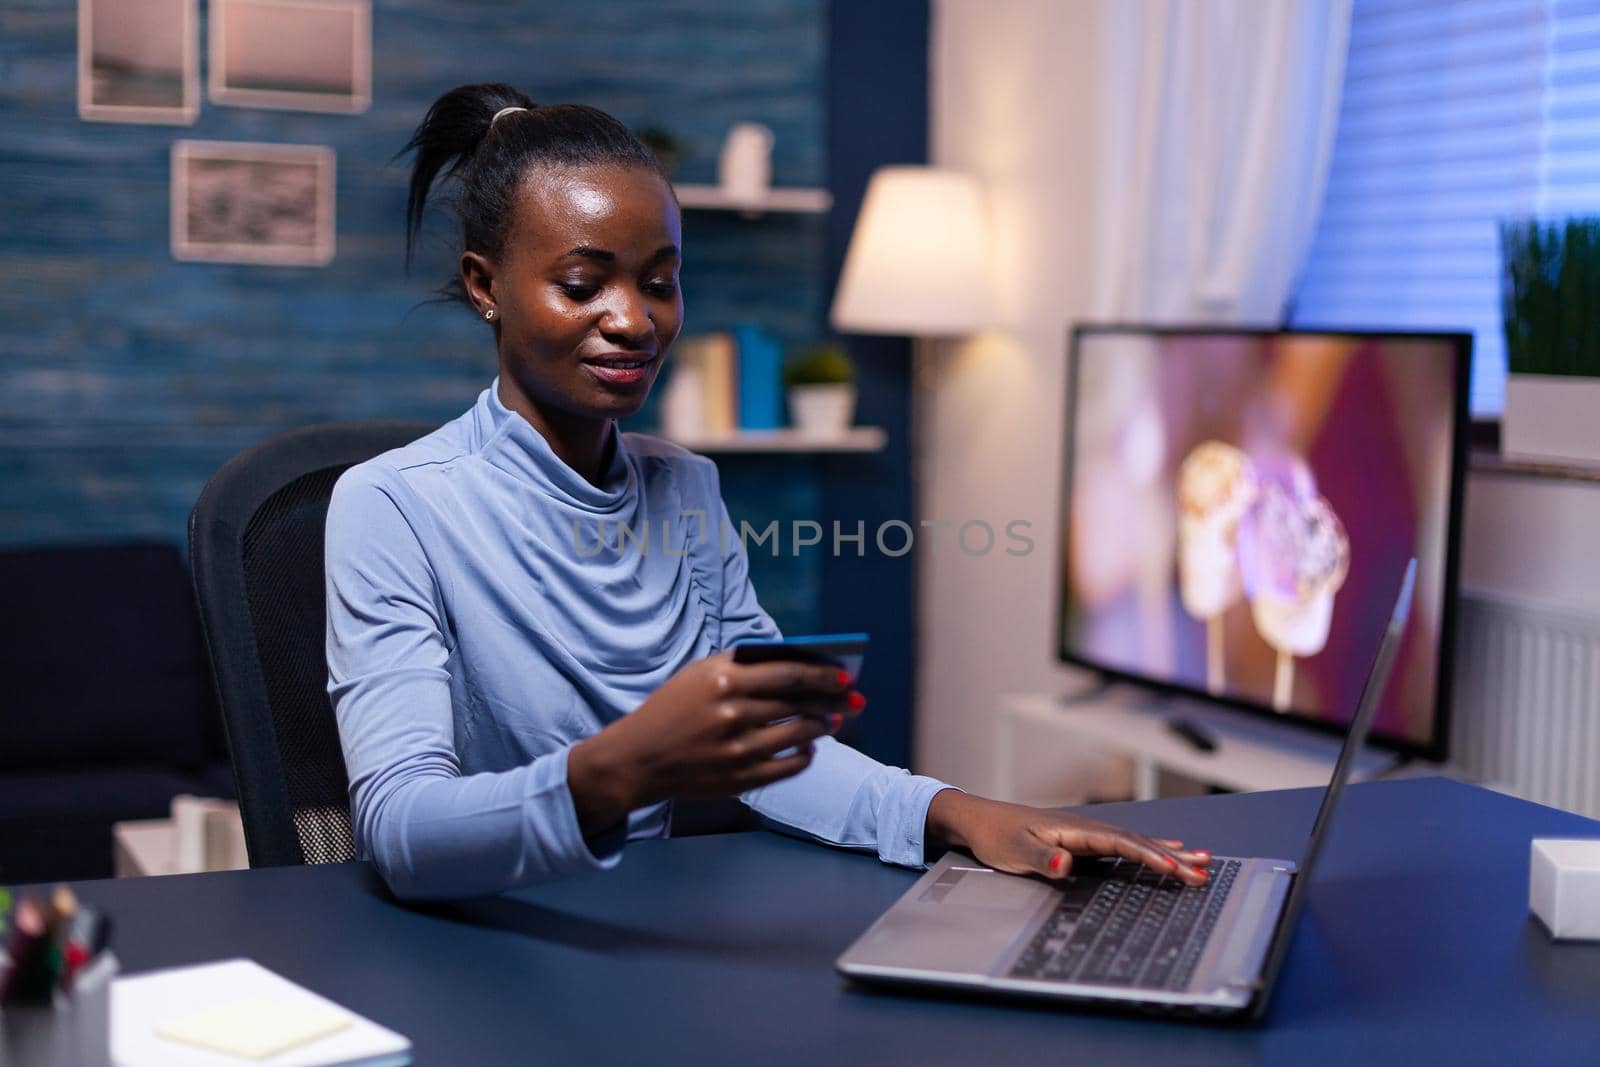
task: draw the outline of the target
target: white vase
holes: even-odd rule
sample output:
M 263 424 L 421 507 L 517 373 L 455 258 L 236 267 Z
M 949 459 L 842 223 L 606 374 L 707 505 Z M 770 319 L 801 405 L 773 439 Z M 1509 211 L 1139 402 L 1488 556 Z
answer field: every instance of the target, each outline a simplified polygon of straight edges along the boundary
M 856 387 L 852 384 L 834 384 L 830 385 L 802 385 L 788 387 L 787 394 L 791 420 L 796 429 L 805 435 L 832 437 L 841 436 L 847 432 L 852 422 L 856 400 Z
M 1501 429 L 1501 451 L 1506 457 L 1574 462 L 1591 465 L 1600 464 L 1600 378 L 1559 375 L 1510 374 L 1507 379 L 1505 403 Z
M 730 197 L 739 200 L 753 201 L 763 199 L 768 193 L 771 179 L 771 155 L 774 138 L 773 131 L 760 123 L 742 122 L 733 126 L 727 135 L 719 157 L 718 178 L 722 191 Z

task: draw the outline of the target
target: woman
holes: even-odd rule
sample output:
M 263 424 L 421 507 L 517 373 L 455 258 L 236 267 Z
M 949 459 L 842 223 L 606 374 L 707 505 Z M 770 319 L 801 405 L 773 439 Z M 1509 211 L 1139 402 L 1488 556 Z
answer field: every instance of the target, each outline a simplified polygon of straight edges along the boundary
M 543 106 L 504 84 L 455 88 L 433 104 L 407 148 L 416 150 L 408 208 L 408 256 L 438 174 L 455 175 L 464 240 L 455 292 L 490 328 L 500 374 L 469 412 L 419 441 L 351 469 L 336 486 L 326 525 L 329 683 L 349 773 L 356 844 L 401 898 L 447 898 L 486 894 L 620 861 L 625 839 L 667 834 L 674 798 L 732 795 L 784 828 L 834 845 L 875 850 L 885 862 L 921 867 L 949 845 L 1003 870 L 1064 878 L 1076 853 L 1121 854 L 1199 885 L 1209 856 L 1081 818 L 985 800 L 875 762 L 828 737 L 866 704 L 840 671 L 797 663 L 733 664 L 727 650 L 742 639 L 778 635 L 756 600 L 739 546 L 711 532 L 727 522 L 714 464 L 661 440 L 618 431 L 616 420 L 639 410 L 681 326 L 680 215 L 671 187 L 652 154 L 618 121 L 590 107 Z M 617 536 L 597 552 L 594 533 L 622 526 L 657 534 L 656 551 Z

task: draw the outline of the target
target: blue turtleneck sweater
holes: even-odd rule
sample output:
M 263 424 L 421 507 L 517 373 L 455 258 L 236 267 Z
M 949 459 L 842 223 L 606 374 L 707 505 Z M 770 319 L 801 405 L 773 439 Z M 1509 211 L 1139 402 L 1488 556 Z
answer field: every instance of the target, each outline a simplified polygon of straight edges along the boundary
M 713 463 L 652 436 L 614 433 L 613 459 L 600 487 L 591 484 L 557 458 L 539 432 L 498 400 L 496 381 L 464 415 L 412 444 L 351 468 L 336 486 L 327 519 L 326 557 L 329 685 L 347 766 L 356 845 L 402 898 L 445 898 L 487 894 L 621 861 L 624 839 L 665 835 L 670 827 L 670 803 L 635 810 L 624 828 L 586 840 L 579 828 L 566 774 L 569 747 L 625 716 L 684 665 L 751 637 L 777 637 L 778 629 L 756 600 L 736 534 L 731 536 Z M 742 795 L 743 803 L 785 828 L 832 844 L 874 851 L 886 862 L 921 867 L 926 808 L 943 783 L 882 765 L 826 736 L 805 772 Z

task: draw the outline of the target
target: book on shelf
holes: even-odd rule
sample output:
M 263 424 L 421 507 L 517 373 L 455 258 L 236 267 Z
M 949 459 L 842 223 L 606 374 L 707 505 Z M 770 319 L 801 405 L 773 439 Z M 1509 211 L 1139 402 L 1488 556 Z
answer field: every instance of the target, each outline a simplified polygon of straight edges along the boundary
M 733 327 L 737 356 L 738 427 L 745 430 L 769 431 L 780 429 L 783 424 L 782 382 L 782 347 L 778 338 L 755 326 L 746 324 Z
M 737 426 L 737 378 L 736 351 L 733 336 L 725 331 L 678 338 L 673 350 L 672 365 L 662 405 L 662 430 L 668 437 L 691 438 L 729 435 Z
M 783 428 L 782 346 L 777 337 L 746 323 L 729 330 L 680 337 L 675 344 L 661 405 L 661 430 L 667 437 L 688 440 L 728 437 L 740 430 L 773 431 Z
M 736 346 L 732 333 L 720 331 L 678 338 L 673 350 L 672 365 L 662 404 L 662 429 L 666 436 L 689 439 L 708 436 L 726 436 L 736 430 L 738 415 L 738 375 Z

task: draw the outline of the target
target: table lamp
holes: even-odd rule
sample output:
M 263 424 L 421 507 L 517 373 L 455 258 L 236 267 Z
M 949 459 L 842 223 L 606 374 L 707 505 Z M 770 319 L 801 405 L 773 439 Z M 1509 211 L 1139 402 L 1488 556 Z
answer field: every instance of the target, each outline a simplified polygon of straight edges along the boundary
M 979 332 L 993 323 L 994 303 L 990 282 L 995 256 L 990 242 L 980 183 L 973 175 L 935 167 L 902 165 L 878 168 L 871 177 L 850 243 L 830 314 L 830 325 L 842 332 L 907 335 L 913 339 L 914 376 L 912 402 L 915 476 L 919 482 L 932 480 L 929 453 L 934 436 L 933 415 L 938 350 L 934 338 L 947 338 Z
M 832 325 L 842 332 L 909 335 L 915 337 L 951 336 L 973 333 L 990 325 L 994 308 L 988 279 L 993 252 L 988 243 L 980 184 L 973 175 L 928 166 L 888 166 L 877 169 L 871 177 L 851 240 L 829 317 Z

